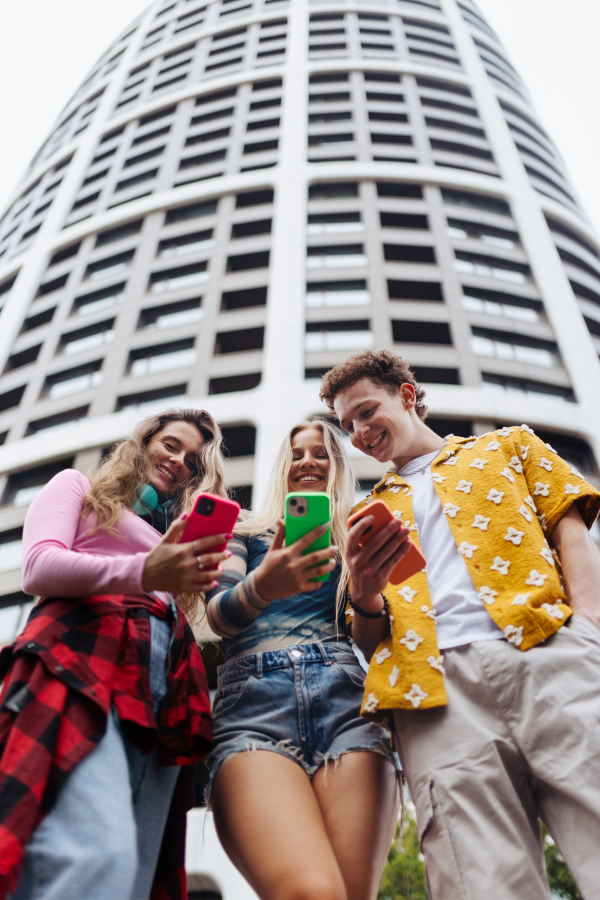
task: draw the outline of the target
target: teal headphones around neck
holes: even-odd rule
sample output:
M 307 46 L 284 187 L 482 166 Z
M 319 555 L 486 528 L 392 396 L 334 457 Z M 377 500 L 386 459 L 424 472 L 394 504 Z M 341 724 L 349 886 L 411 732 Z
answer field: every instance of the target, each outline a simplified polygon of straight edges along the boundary
M 132 505 L 132 511 L 139 515 L 145 515 L 152 512 L 160 505 L 157 492 L 153 486 L 149 484 L 142 484 L 138 490 L 136 499 Z

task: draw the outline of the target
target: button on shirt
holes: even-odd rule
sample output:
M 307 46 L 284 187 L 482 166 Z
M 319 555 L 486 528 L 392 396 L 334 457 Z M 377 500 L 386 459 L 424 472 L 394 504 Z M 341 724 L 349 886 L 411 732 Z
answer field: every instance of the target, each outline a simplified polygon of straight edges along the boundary
M 438 649 L 443 650 L 477 641 L 503 638 L 503 633 L 490 617 L 480 599 L 463 557 L 459 552 L 432 480 L 431 464 L 441 451 L 435 451 L 427 455 L 417 458 L 397 473 L 411 485 L 413 514 L 418 531 L 421 549 L 427 561 L 426 572 L 430 596 L 435 613 L 435 621 Z M 415 472 L 427 464 L 423 471 Z

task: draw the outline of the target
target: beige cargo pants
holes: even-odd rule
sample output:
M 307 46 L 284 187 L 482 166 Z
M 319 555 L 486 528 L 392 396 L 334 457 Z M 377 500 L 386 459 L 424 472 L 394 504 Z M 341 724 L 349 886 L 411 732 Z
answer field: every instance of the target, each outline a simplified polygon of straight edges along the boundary
M 484 641 L 444 651 L 448 707 L 421 711 L 396 710 L 394 715 L 396 742 L 416 809 L 417 824 L 426 866 L 430 900 L 549 900 L 550 894 L 546 879 L 538 821 L 541 817 L 566 860 L 586 900 L 600 899 L 600 630 L 584 618 L 575 616 L 544 644 L 523 652 L 504 640 Z

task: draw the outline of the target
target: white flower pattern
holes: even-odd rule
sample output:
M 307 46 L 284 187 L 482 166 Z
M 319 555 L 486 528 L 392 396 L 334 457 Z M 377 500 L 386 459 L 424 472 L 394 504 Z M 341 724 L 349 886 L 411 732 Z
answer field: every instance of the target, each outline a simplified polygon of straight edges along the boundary
M 548 614 L 552 618 L 560 620 L 564 620 L 564 612 L 559 608 L 561 607 L 557 604 L 544 603 L 540 605 Z
M 529 449 L 529 446 L 521 445 L 521 459 L 522 461 L 526 461 Z
M 464 556 L 469 559 L 473 559 L 473 553 L 478 549 L 477 545 L 472 545 L 467 541 L 463 541 L 457 548 L 459 554 Z
M 551 461 L 546 459 L 545 457 L 541 457 L 539 462 L 539 466 L 549 472 L 552 471 L 552 467 L 553 465 Z
M 445 675 L 445 672 L 443 664 L 443 656 L 441 655 L 436 658 L 432 655 L 427 658 L 428 664 L 439 672 L 443 675 Z
M 450 502 L 446 502 L 443 508 L 444 513 L 451 518 L 455 518 L 460 509 L 461 508 L 455 505 Z
M 412 603 L 417 591 L 410 588 L 407 584 L 398 590 L 399 595 L 408 603 Z
M 540 552 L 540 555 L 549 565 L 554 566 L 555 564 L 553 556 L 551 551 L 548 546 L 544 546 Z
M 515 546 L 519 546 L 521 542 L 524 532 L 517 529 L 510 525 L 507 532 L 503 540 L 512 542 Z
M 409 692 L 404 694 L 404 699 L 410 702 L 415 709 L 419 707 L 423 700 L 425 700 L 429 695 L 427 692 L 423 691 L 418 684 L 413 683 Z
M 523 640 L 523 626 L 517 627 L 509 623 L 504 630 L 504 634 L 508 641 L 516 646 L 520 646 Z
M 499 429 L 497 433 L 501 436 L 506 437 L 507 437 L 513 432 L 514 428 L 506 426 L 502 427 L 504 428 Z
M 490 569 L 497 572 L 502 575 L 507 575 L 510 565 L 510 561 L 504 560 L 500 557 L 496 556 L 493 563 L 490 567 Z
M 459 481 L 459 482 L 456 488 L 457 491 L 461 491 L 465 493 L 465 494 L 469 494 L 473 483 L 463 479 Z
M 384 659 L 391 658 L 392 654 L 388 647 L 383 647 L 380 651 L 376 653 L 374 657 L 377 664 L 380 665 L 386 660 Z
M 543 586 L 547 576 L 546 574 L 541 574 L 536 569 L 532 569 L 528 578 L 525 583 L 528 585 L 539 587 Z
M 498 441 L 490 441 L 486 447 L 485 446 L 485 451 L 494 451 L 500 449 L 501 445 Z
M 499 491 L 493 487 L 489 493 L 486 499 L 498 505 L 500 504 L 504 495 L 504 491 Z
M 535 504 L 531 496 L 529 495 L 525 498 L 524 503 L 528 505 L 529 505 L 533 512 L 537 512 L 537 509 Z
M 535 431 L 525 424 L 520 425 L 520 430 L 528 433 L 532 435 L 535 435 Z
M 421 611 L 424 612 L 427 617 L 435 621 L 436 615 L 435 610 L 431 609 L 426 605 L 421 606 Z
M 538 482 L 536 482 L 534 492 L 534 496 L 549 496 L 549 489 L 550 485 Z
M 463 445 L 463 449 L 468 450 L 475 446 L 476 442 L 477 441 L 473 440 Z
M 433 473 L 431 477 L 433 481 L 437 483 L 441 483 L 446 480 L 447 480 L 447 477 L 442 475 L 438 473 Z
M 366 703 L 364 705 L 364 711 L 368 713 L 375 713 L 379 705 L 379 701 L 376 697 L 374 693 L 369 693 Z
M 530 593 L 517 593 L 511 603 L 511 605 L 525 605 L 529 597 L 531 596 Z
M 487 464 L 488 460 L 483 460 L 477 457 L 476 457 L 470 465 L 470 467 L 480 469 L 478 470 L 483 470 L 484 466 Z
M 508 482 L 515 483 L 515 479 L 514 476 L 508 467 L 505 467 L 501 473 L 500 473 L 503 477 L 507 478 Z
M 523 472 L 523 467 L 517 456 L 513 456 L 508 464 L 509 467 L 513 468 L 515 472 L 519 474 Z
M 580 492 L 580 485 L 572 485 L 568 482 L 565 486 L 565 495 L 578 495 Z
M 414 629 L 408 629 L 404 637 L 400 639 L 400 643 L 404 645 L 410 652 L 414 652 L 423 640 L 416 632 Z
M 483 516 L 477 513 L 471 527 L 476 527 L 483 531 L 487 530 L 490 519 Z
M 523 503 L 519 509 L 519 513 L 526 519 L 526 521 L 530 522 L 534 519 L 531 513 Z
M 395 687 L 397 682 L 398 677 L 400 670 L 395 664 L 388 676 L 388 681 L 391 687 Z
M 492 605 L 495 601 L 495 599 L 498 595 L 497 591 L 493 590 L 487 586 L 482 586 L 478 592 L 478 597 L 480 600 L 488 605 Z

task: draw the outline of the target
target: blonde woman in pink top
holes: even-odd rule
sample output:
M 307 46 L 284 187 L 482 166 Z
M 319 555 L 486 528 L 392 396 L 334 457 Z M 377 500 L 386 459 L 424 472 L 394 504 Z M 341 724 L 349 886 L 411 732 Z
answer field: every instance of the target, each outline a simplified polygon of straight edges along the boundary
M 225 496 L 220 429 L 208 413 L 197 410 L 173 410 L 143 421 L 129 438 L 117 445 L 90 480 L 75 470 L 65 470 L 51 479 L 29 508 L 24 528 L 23 589 L 41 596 L 22 635 L 0 655 L 0 679 L 5 678 L 0 701 L 0 900 L 131 900 L 185 897 L 184 847 L 185 820 L 194 763 L 211 749 L 212 733 L 207 686 L 200 656 L 183 610 L 192 613 L 205 591 L 211 589 L 229 552 L 213 553 L 210 548 L 232 536 L 224 534 L 191 543 L 178 543 L 195 495 L 202 491 Z

